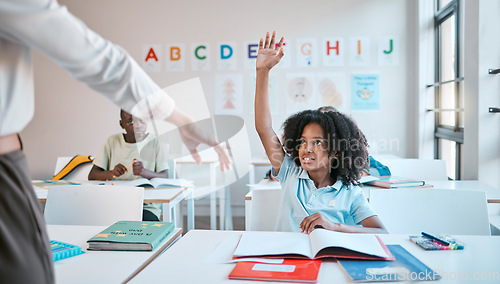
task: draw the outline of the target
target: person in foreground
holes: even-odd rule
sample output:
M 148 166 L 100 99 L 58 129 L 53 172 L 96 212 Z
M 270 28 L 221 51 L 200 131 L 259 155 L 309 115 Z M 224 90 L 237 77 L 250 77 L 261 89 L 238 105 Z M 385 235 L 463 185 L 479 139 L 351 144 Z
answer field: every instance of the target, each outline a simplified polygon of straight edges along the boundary
M 308 234 L 315 228 L 322 228 L 335 231 L 353 233 L 387 233 L 381 221 L 370 208 L 362 191 L 356 184 L 362 175 L 362 171 L 368 167 L 368 145 L 365 137 L 351 118 L 339 112 L 323 112 L 316 110 L 307 110 L 294 114 L 284 122 L 284 140 L 282 145 L 272 127 L 268 88 L 270 70 L 278 63 L 284 55 L 282 46 L 284 37 L 275 45 L 276 31 L 271 36 L 267 32 L 265 40 L 260 40 L 256 66 L 255 122 L 257 131 L 273 168 L 278 173 L 277 178 L 281 183 L 283 191 L 280 211 L 276 227 L 277 231 L 300 231 Z
M 202 163 L 196 148 L 201 144 L 206 144 L 214 148 L 219 157 L 221 169 L 229 169 L 230 161 L 225 150 L 210 132 L 206 131 L 176 105 L 174 101 L 146 74 L 126 51 L 106 40 L 89 28 L 55 0 L 18 0 L 14 1 L 0 1 L 0 252 L 0 278 L 2 283 L 55 283 L 51 248 L 41 207 L 32 186 L 27 163 L 21 144 L 19 135 L 33 117 L 35 91 L 33 75 L 32 49 L 36 50 L 70 72 L 73 77 L 105 96 L 120 107 L 141 117 L 152 117 L 165 120 L 177 126 L 184 143 L 197 163 Z
M 109 137 L 101 149 L 93 162 L 93 166 L 88 176 L 88 180 L 130 180 L 140 178 L 168 178 L 168 167 L 167 153 L 163 142 L 152 134 L 147 132 L 147 126 L 144 121 L 123 110 L 120 110 L 120 126 L 125 130 L 124 134 L 120 133 Z M 161 209 L 161 203 L 144 203 L 143 210 L 143 221 L 160 221 Z

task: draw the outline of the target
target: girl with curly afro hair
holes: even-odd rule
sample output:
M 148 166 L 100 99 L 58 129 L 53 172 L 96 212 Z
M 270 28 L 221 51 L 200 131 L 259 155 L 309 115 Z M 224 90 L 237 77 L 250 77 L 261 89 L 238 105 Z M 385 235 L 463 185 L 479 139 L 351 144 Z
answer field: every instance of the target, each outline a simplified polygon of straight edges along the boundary
M 339 112 L 323 112 L 319 110 L 306 110 L 293 115 L 286 120 L 283 126 L 284 132 L 282 145 L 273 129 L 269 101 L 268 87 L 270 70 L 284 57 L 283 46 L 284 37 L 275 45 L 276 31 L 271 35 L 267 32 L 265 40 L 260 40 L 256 66 L 255 122 L 257 131 L 282 188 L 282 197 L 276 229 L 280 231 L 300 231 L 308 234 L 316 227 L 335 231 L 357 233 L 387 233 L 382 223 L 370 208 L 362 191 L 357 185 L 364 169 L 368 168 L 368 145 L 365 137 L 351 118 Z

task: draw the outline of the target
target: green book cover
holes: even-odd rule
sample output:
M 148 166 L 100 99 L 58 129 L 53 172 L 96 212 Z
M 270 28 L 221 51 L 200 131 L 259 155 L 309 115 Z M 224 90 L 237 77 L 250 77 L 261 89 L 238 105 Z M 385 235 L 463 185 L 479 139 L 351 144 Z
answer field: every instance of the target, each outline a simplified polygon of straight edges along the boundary
M 149 251 L 155 249 L 157 245 L 161 243 L 165 238 L 174 228 L 174 224 L 169 222 L 132 221 L 119 221 L 104 230 L 87 241 L 89 244 L 89 250 L 142 250 Z

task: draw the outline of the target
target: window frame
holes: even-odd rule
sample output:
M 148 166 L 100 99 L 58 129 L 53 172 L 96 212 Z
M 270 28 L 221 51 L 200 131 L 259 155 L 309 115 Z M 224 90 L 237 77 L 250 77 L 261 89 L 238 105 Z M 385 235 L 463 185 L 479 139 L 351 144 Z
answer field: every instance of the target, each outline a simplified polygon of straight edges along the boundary
M 434 99 L 435 109 L 427 110 L 435 113 L 434 150 L 434 158 L 439 159 L 441 155 L 440 143 L 440 139 L 444 139 L 456 142 L 455 145 L 455 179 L 461 179 L 462 159 L 462 146 L 464 142 L 464 127 L 460 127 L 461 114 L 462 116 L 465 108 L 461 107 L 460 84 L 465 78 L 460 76 L 462 71 L 460 67 L 460 44 L 461 40 L 460 33 L 460 0 L 452 0 L 447 5 L 438 10 L 440 0 L 435 0 L 434 26 L 435 42 L 435 70 L 434 83 L 426 87 L 434 87 Z M 451 80 L 441 81 L 441 36 L 442 38 L 441 29 L 442 24 L 454 15 L 455 49 L 454 60 L 455 77 Z M 440 107 L 441 90 L 441 86 L 446 84 L 455 84 L 455 108 L 451 109 L 444 109 Z M 446 111 L 455 111 L 455 123 L 454 127 L 447 125 L 441 125 L 441 121 L 440 113 Z

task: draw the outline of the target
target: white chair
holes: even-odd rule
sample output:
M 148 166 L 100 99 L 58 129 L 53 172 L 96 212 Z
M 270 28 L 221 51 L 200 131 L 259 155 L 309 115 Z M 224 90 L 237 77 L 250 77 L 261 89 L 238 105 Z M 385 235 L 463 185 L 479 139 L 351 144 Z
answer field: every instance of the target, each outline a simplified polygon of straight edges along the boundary
M 275 229 L 279 211 L 280 210 L 281 194 L 281 189 L 253 189 L 252 192 L 252 196 L 250 213 L 249 228 L 246 228 L 246 230 L 253 231 L 274 231 Z
M 490 235 L 490 230 L 485 192 L 460 190 L 444 190 L 431 188 L 429 189 L 374 189 L 370 190 L 370 206 L 379 217 L 387 229 L 390 234 L 411 234 L 420 235 L 422 231 L 434 234 L 467 235 Z
M 89 163 L 85 163 L 78 166 L 71 172 L 63 178 L 64 180 L 79 181 L 87 181 L 88 179 L 88 175 L 93 165 L 91 162 Z M 57 158 L 56 166 L 55 167 L 54 176 L 58 173 L 70 162 L 73 157 L 67 156 L 63 156 Z
M 412 179 L 423 180 L 427 181 L 432 180 L 448 180 L 446 168 L 446 163 L 444 160 L 430 159 L 381 159 L 380 162 L 385 165 L 388 166 L 391 172 L 391 175 L 401 177 Z
M 108 186 L 84 185 L 72 185 L 68 186 L 61 185 L 50 187 L 47 198 L 44 215 L 47 224 L 64 225 L 97 225 L 108 226 L 120 220 L 127 220 L 138 221 L 142 220 L 143 201 L 144 189 L 140 187 Z

